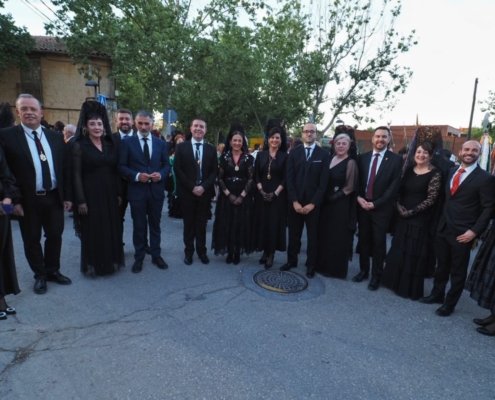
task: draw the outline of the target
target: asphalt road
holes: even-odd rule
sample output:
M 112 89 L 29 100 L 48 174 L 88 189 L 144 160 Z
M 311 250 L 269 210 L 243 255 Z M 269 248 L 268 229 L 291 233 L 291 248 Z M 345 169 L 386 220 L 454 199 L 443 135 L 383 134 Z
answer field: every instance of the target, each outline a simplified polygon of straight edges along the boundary
M 256 287 L 250 278 L 259 268 L 257 254 L 242 258 L 238 266 L 226 265 L 223 258 L 210 254 L 210 265 L 204 266 L 196 258 L 191 266 L 183 265 L 182 221 L 168 218 L 164 212 L 162 223 L 163 257 L 171 267 L 165 271 L 159 270 L 146 259 L 142 274 L 130 273 L 133 258 L 131 221 L 128 217 L 125 234 L 127 267 L 113 276 L 93 279 L 82 276 L 79 271 L 80 248 L 70 218 L 66 218 L 61 271 L 74 281 L 69 287 L 49 283 L 47 295 L 37 295 L 32 292 L 33 278 L 24 256 L 17 222 L 13 223 L 18 275 L 22 292 L 7 299 L 19 314 L 0 322 L 0 399 L 311 399 L 495 399 L 495 339 L 477 334 L 471 318 L 488 316 L 488 311 L 480 309 L 465 292 L 454 313 L 446 319 L 433 314 L 437 306 L 401 299 L 385 288 L 370 293 L 366 283 L 351 283 L 350 278 L 359 270 L 355 254 L 347 282 L 316 276 L 305 295 L 278 295 Z M 277 253 L 275 269 L 285 262 L 285 255 Z M 427 280 L 426 291 L 430 290 L 432 282 Z M 211 235 L 212 222 L 207 229 Z

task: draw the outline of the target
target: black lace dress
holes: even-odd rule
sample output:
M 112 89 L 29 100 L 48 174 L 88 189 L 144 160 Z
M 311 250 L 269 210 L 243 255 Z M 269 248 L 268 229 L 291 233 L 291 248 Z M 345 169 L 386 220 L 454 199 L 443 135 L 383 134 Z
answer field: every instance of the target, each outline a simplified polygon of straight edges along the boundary
M 110 136 L 104 136 L 102 140 L 102 152 L 86 137 L 82 137 L 74 143 L 72 148 L 73 160 L 74 220 L 75 234 L 81 238 L 81 272 L 86 275 L 95 276 L 109 275 L 124 266 L 124 256 L 122 242 L 122 230 L 121 218 L 119 214 L 120 177 L 117 171 L 119 156 L 118 151 Z M 78 206 L 85 203 L 89 211 L 87 215 L 79 215 Z
M 14 254 L 10 217 L 9 215 L 0 216 L 0 298 L 10 294 L 17 295 L 20 291 L 18 284 Z M 14 202 L 20 198 L 20 193 L 14 184 L 15 180 L 6 162 L 2 151 L 0 147 L 0 201 L 6 198 L 10 198 Z
M 324 198 L 320 211 L 320 216 L 318 228 L 318 244 L 317 271 L 325 276 L 346 279 L 348 270 L 349 254 L 349 247 L 352 242 L 352 235 L 350 227 L 355 213 L 356 202 L 355 191 L 357 184 L 357 162 L 348 157 L 331 168 Z
M 495 315 L 495 224 L 493 220 L 489 229 L 482 239 L 483 241 L 474 261 L 465 285 L 466 290 L 470 291 L 470 297 L 482 308 L 488 309 Z
M 285 179 L 287 154 L 279 151 L 273 159 L 267 150 L 258 154 L 255 164 L 255 178 L 256 184 L 261 184 L 265 193 L 273 193 L 280 186 L 284 187 L 279 196 L 275 196 L 272 201 L 264 201 L 262 196 L 258 190 L 255 191 L 254 216 L 254 229 L 253 229 L 256 251 L 263 251 L 269 254 L 273 254 L 277 251 L 286 251 L 287 206 L 288 202 L 287 195 L 285 188 Z
M 438 198 L 441 185 L 441 172 L 437 169 L 432 169 L 427 174 L 417 175 L 413 168 L 409 168 L 404 174 L 398 194 L 397 203 L 405 207 L 413 215 L 406 218 L 399 215 L 395 234 L 393 238 L 391 247 L 386 258 L 386 264 L 381 282 L 384 286 L 390 288 L 399 296 L 416 300 L 423 297 L 428 251 L 428 243 L 431 212 Z
M 251 254 L 254 250 L 254 246 L 252 236 L 253 214 L 253 200 L 251 196 L 251 189 L 253 185 L 254 168 L 252 156 L 246 153 L 242 154 L 239 159 L 238 166 L 238 171 L 234 170 L 236 166 L 233 160 L 230 151 L 220 158 L 218 181 L 220 188 L 215 214 L 215 219 L 213 227 L 212 245 L 215 255 L 234 254 Z M 235 196 L 240 196 L 244 190 L 247 194 L 240 205 L 233 205 L 224 193 L 226 189 Z

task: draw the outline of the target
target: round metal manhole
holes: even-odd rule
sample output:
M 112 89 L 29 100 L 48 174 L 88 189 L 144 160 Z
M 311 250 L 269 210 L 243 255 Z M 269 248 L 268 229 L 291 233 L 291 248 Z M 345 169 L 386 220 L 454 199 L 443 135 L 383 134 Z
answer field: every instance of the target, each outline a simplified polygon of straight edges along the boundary
M 267 290 L 280 293 L 295 293 L 303 291 L 308 288 L 308 282 L 306 278 L 294 272 L 286 271 L 274 271 L 260 271 L 254 274 L 253 279 L 257 285 Z

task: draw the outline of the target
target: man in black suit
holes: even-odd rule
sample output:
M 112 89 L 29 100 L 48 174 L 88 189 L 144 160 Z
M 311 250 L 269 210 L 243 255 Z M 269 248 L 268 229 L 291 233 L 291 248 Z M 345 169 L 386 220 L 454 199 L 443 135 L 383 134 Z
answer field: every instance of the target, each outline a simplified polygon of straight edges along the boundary
M 64 211 L 70 210 L 72 206 L 69 175 L 70 171 L 64 139 L 61 134 L 41 127 L 43 112 L 40 102 L 30 94 L 21 94 L 16 101 L 16 112 L 21 121 L 20 125 L 0 130 L 0 142 L 3 146 L 7 162 L 14 175 L 22 195 L 21 203 L 15 205 L 15 213 L 20 216 L 19 222 L 24 245 L 25 256 L 35 275 L 34 293 L 43 294 L 47 292 L 47 280 L 66 285 L 71 284 L 71 280 L 60 273 L 60 257 L 64 224 Z M 42 229 L 44 231 L 45 241 L 44 253 L 41 244 Z
M 361 155 L 358 160 L 359 177 L 358 210 L 359 245 L 360 259 L 360 272 L 352 280 L 357 283 L 369 278 L 370 264 L 370 257 L 372 257 L 372 278 L 368 286 L 368 290 L 377 290 L 379 286 L 386 254 L 386 235 L 390 219 L 393 213 L 395 197 L 400 184 L 401 173 L 403 161 L 402 157 L 387 149 L 391 139 L 391 133 L 388 128 L 383 126 L 375 129 L 372 139 L 373 150 Z
M 286 185 L 289 200 L 288 215 L 289 238 L 288 255 L 288 262 L 281 267 L 281 271 L 287 271 L 297 266 L 301 243 L 301 238 L 304 226 L 306 223 L 307 235 L 307 256 L 306 265 L 308 278 L 314 278 L 317 253 L 317 234 L 320 206 L 328 182 L 330 157 L 328 152 L 316 145 L 317 131 L 316 125 L 311 122 L 303 126 L 302 136 L 304 145 L 293 148 L 290 152 L 287 159 Z
M 204 142 L 204 137 L 207 131 L 206 123 L 202 118 L 197 118 L 192 121 L 190 128 L 192 135 L 191 141 L 181 143 L 175 148 L 174 169 L 177 180 L 177 191 L 182 210 L 184 226 L 183 237 L 185 248 L 185 257 L 184 262 L 187 266 L 192 264 L 196 243 L 196 251 L 203 264 L 208 264 L 206 241 L 206 227 L 211 205 L 211 199 L 215 196 L 214 183 L 218 173 L 218 166 L 217 155 L 215 147 Z
M 495 209 L 495 177 L 482 169 L 477 163 L 481 149 L 480 143 L 473 140 L 464 143 L 459 153 L 462 165 L 451 169 L 447 179 L 445 190 L 446 197 L 442 215 L 439 222 L 436 240 L 436 246 L 438 263 L 434 279 L 434 286 L 430 295 L 421 299 L 420 302 L 428 304 L 439 303 L 444 303 L 435 313 L 440 316 L 449 316 L 454 310 L 464 288 L 473 240 L 484 232 Z M 445 297 L 445 291 L 450 276 L 450 289 Z
M 152 263 L 161 269 L 169 268 L 161 256 L 161 231 L 160 224 L 164 199 L 165 180 L 170 170 L 170 165 L 167 145 L 165 141 L 161 140 L 150 134 L 152 127 L 152 115 L 145 111 L 139 111 L 136 116 L 135 123 L 138 130 L 137 134 L 122 141 L 120 147 L 120 159 L 119 168 L 120 172 L 128 182 L 127 197 L 131 207 L 131 214 L 133 221 L 133 242 L 135 250 L 135 261 L 132 267 L 132 272 L 137 273 L 142 272 L 142 266 L 145 255 L 146 233 L 149 227 L 150 246 L 152 259 Z

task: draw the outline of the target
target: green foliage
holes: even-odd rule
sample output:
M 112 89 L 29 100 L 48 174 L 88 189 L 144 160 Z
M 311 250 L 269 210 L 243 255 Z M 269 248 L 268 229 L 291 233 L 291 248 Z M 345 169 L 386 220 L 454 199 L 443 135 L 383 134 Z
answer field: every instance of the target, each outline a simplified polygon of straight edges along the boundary
M 482 137 L 484 133 L 482 127 L 472 127 L 471 130 L 471 138 L 476 139 L 478 139 Z
M 34 39 L 30 36 L 25 27 L 20 28 L 16 26 L 10 14 L 0 14 L 0 54 L 2 55 L 0 58 L 0 72 L 6 69 L 10 63 L 20 68 L 24 68 L 29 65 L 29 61 L 27 55 L 33 48 L 35 44 Z M 0 8 L 3 8 L 4 2 L 0 0 Z
M 488 98 L 479 102 L 479 103 L 483 105 L 481 109 L 482 112 L 489 113 L 490 117 L 491 117 L 492 121 L 489 122 L 487 127 L 491 136 L 494 137 L 495 135 L 495 123 L 494 125 L 493 120 L 495 117 L 495 91 L 490 90 L 489 93 Z

